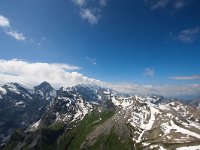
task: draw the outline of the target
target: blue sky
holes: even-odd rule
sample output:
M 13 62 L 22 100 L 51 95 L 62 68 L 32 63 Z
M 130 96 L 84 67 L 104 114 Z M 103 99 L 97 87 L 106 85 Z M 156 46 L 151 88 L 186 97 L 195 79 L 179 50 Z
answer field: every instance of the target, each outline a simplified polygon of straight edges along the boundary
M 79 67 L 78 72 L 88 77 L 111 83 L 123 83 L 161 85 L 172 84 L 200 84 L 200 71 L 199 67 L 200 45 L 200 2 L 197 0 L 99 0 L 17 0 L 1 0 L 0 9 L 0 59 L 7 60 L 17 59 L 32 63 L 36 62 L 51 63 L 68 64 Z

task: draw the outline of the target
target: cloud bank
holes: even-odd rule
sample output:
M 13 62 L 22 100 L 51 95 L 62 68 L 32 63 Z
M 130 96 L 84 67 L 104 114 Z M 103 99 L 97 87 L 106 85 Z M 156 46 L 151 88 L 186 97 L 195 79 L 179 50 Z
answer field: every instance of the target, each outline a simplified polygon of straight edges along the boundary
M 31 88 L 37 84 L 39 84 L 44 81 L 46 81 L 50 83 L 56 88 L 58 88 L 62 86 L 73 86 L 81 83 L 86 84 L 98 84 L 101 82 L 100 81 L 90 78 L 87 77 L 75 71 L 80 69 L 79 67 L 66 64 L 48 63 L 42 63 L 40 62 L 32 63 L 21 60 L 13 59 L 11 60 L 0 60 L 0 79 L 1 84 L 4 84 L 10 82 L 17 82 L 25 85 Z
M 133 84 L 123 83 L 125 84 L 118 83 L 120 84 L 108 84 L 107 86 L 111 88 L 120 92 L 130 93 L 135 94 L 147 95 L 152 94 L 165 96 L 170 97 L 185 98 L 189 96 L 196 97 L 196 96 L 200 96 L 200 84 L 194 84 L 176 85 L 149 85 Z
M 80 84 L 92 84 L 101 86 L 114 89 L 115 90 L 121 92 L 144 95 L 149 94 L 156 94 L 160 95 L 173 97 L 194 96 L 199 95 L 200 91 L 200 84 L 175 85 L 144 85 L 140 84 L 118 83 L 107 83 L 96 79 L 90 78 L 78 72 L 81 68 L 80 67 L 66 64 L 53 63 L 31 62 L 15 59 L 10 60 L 0 60 L 0 83 L 1 85 L 5 84 L 9 82 L 17 82 L 31 88 L 36 85 L 42 83 L 40 82 L 46 81 L 50 83 L 54 88 L 59 88 L 62 86 L 66 87 L 75 85 Z

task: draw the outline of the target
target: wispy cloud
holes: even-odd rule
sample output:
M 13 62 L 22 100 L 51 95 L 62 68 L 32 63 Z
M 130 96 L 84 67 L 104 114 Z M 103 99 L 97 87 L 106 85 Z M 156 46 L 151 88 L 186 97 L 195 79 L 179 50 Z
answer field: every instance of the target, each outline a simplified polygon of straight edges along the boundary
M 85 4 L 85 0 L 72 0 L 74 3 L 75 4 L 79 6 L 83 6 Z
M 155 74 L 155 72 L 153 68 L 145 68 L 144 75 L 147 76 L 153 77 Z
M 152 10 L 157 9 L 164 8 L 168 5 L 170 1 L 168 0 L 159 0 L 151 2 L 151 9 L 154 9 Z
M 106 6 L 107 4 L 107 0 L 99 0 L 99 5 L 102 6 Z
M 86 57 L 87 62 L 91 64 L 92 65 L 96 66 L 97 64 L 96 59 L 94 58 Z
M 13 28 L 10 24 L 10 23 L 9 19 L 4 16 L 0 15 L 0 29 L 3 30 L 4 33 L 12 38 L 13 38 L 18 41 L 26 41 L 27 43 L 31 43 L 39 46 L 43 43 L 42 42 L 46 40 L 47 38 L 43 36 L 40 38 L 39 39 L 39 40 L 32 38 L 33 37 L 28 38 L 21 32 L 19 32 Z
M 9 34 L 8 35 L 14 38 L 19 41 L 25 41 L 26 39 L 26 37 L 21 33 L 16 32 L 18 31 L 10 31 L 5 33 Z
M 91 24 L 97 24 L 100 16 L 98 15 L 100 14 L 95 15 L 94 12 L 93 12 L 89 9 L 82 9 L 80 13 L 81 18 L 84 19 L 89 20 L 87 21 Z
M 174 9 L 180 9 L 186 6 L 186 1 L 184 0 L 176 0 L 173 5 Z
M 160 9 L 169 8 L 171 10 L 175 10 L 180 9 L 186 6 L 186 0 L 145 0 L 147 4 L 148 3 L 149 4 L 151 9 L 153 10 Z
M 26 39 L 26 37 L 22 34 L 24 33 L 20 33 L 12 29 L 11 25 L 10 27 L 10 23 L 9 19 L 1 15 L 0 16 L 0 27 L 2 27 L 3 28 L 5 33 L 18 41 L 25 41 Z
M 90 24 L 95 25 L 93 24 L 98 24 L 99 22 L 99 20 L 101 16 L 101 12 L 102 8 L 106 6 L 107 4 L 107 0 L 99 0 L 95 1 L 83 0 L 72 0 L 73 3 L 77 6 L 78 6 L 79 12 L 81 19 L 88 21 Z
M 43 40 L 47 40 L 47 38 L 43 36 L 40 38 Z
M 177 39 L 181 41 L 182 42 L 189 43 L 194 41 L 199 37 L 200 33 L 200 28 L 198 25 L 197 27 L 186 29 L 182 31 L 178 34 Z
M 5 16 L 0 15 L 0 27 L 6 28 L 5 27 L 9 28 L 10 26 L 10 24 L 8 18 L 4 17 Z
M 169 77 L 170 79 L 177 80 L 193 80 L 200 79 L 200 75 L 194 75 L 190 76 L 177 76 Z

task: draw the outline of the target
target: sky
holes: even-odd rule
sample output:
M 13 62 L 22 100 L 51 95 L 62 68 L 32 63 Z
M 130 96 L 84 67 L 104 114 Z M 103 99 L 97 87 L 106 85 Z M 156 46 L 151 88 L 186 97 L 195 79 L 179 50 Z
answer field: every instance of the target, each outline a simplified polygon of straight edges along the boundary
M 62 85 L 67 86 L 75 85 L 80 83 L 99 84 L 124 91 L 161 94 L 169 96 L 180 95 L 196 95 L 200 93 L 200 71 L 199 67 L 200 45 L 200 1 L 196 0 L 93 0 L 6 0 L 1 0 L 0 9 L 0 84 L 4 84 L 7 82 L 19 82 L 30 87 L 45 80 L 49 81 L 53 86 L 58 87 Z

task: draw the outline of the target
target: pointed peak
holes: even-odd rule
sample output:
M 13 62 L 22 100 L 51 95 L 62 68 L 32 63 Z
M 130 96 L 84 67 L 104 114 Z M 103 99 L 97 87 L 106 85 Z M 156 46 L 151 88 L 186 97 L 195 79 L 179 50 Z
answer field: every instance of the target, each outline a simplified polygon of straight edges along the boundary
M 51 87 L 52 88 L 50 84 L 46 81 L 43 82 L 36 86 L 34 87 Z
M 39 85 L 46 85 L 51 86 L 50 83 L 49 83 L 46 81 L 43 82 Z
M 40 84 L 34 87 L 35 90 L 39 89 L 40 90 L 54 90 L 54 88 L 46 81 L 45 81 Z

